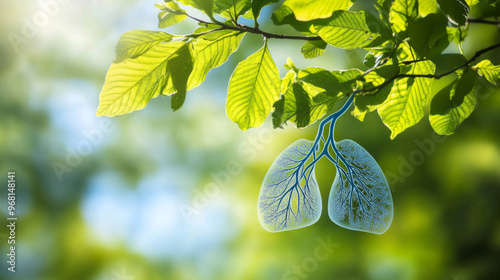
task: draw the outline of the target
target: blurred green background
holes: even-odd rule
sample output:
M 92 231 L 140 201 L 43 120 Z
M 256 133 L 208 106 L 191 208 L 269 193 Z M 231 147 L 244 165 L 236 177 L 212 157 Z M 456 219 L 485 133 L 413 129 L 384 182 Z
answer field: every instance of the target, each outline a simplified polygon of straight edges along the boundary
M 262 229 L 258 221 L 256 207 L 261 182 L 275 157 L 290 144 L 300 138 L 313 139 L 318 125 L 300 131 L 291 126 L 281 130 L 272 130 L 270 121 L 259 129 L 243 132 L 225 116 L 225 99 L 229 77 L 238 62 L 262 46 L 261 37 L 247 35 L 239 49 L 224 66 L 210 72 L 206 82 L 189 93 L 185 106 L 175 114 L 170 110 L 168 97 L 153 99 L 145 110 L 110 119 L 95 117 L 99 93 L 108 67 L 114 59 L 114 48 L 121 34 L 132 29 L 156 29 L 157 21 L 154 1 L 50 1 L 49 8 L 37 1 L 2 1 L 0 61 L 0 175 L 4 176 L 0 204 L 2 216 L 0 279 L 97 279 L 101 280 L 158 279 L 499 279 L 500 245 L 500 91 L 482 83 L 478 108 L 452 137 L 435 137 L 426 118 L 391 142 L 389 131 L 374 112 L 362 123 L 346 114 L 337 125 L 337 137 L 353 139 L 367 149 L 377 160 L 387 176 L 392 188 L 395 212 L 392 227 L 381 236 L 347 230 L 333 224 L 324 210 L 318 224 L 299 230 L 271 234 Z M 317 66 L 342 69 L 362 66 L 364 52 L 329 48 L 327 54 L 317 59 L 304 60 L 298 52 L 302 42 L 274 41 L 269 46 L 279 67 L 291 56 L 298 67 Z M 17 173 L 17 273 L 7 271 L 6 255 L 7 173 L 10 169 Z M 490 25 L 473 25 L 463 49 L 469 58 L 475 51 L 500 41 L 498 28 Z M 325 210 L 329 189 L 335 176 L 333 165 L 321 161 L 316 171 Z M 187 21 L 167 31 L 178 34 L 193 31 L 194 23 Z M 358 1 L 355 7 L 373 10 L 368 1 Z M 486 56 L 499 65 L 499 53 Z M 264 9 L 263 17 L 268 17 L 276 5 Z M 443 82 L 436 82 L 434 92 L 443 87 Z M 269 31 L 290 32 L 285 27 Z M 14 45 L 11 41 L 13 33 L 19 37 Z M 457 52 L 456 45 L 446 51 Z

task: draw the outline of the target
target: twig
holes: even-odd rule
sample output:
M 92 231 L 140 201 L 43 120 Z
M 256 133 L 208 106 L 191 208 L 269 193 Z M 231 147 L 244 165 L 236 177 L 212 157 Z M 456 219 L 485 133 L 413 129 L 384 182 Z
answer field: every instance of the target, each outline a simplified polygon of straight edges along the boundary
M 479 23 L 486 24 L 499 25 L 500 23 L 500 21 L 489 20 L 485 19 L 475 19 L 469 18 L 467 21 L 470 23 Z
M 478 58 L 485 53 L 491 51 L 495 49 L 500 48 L 500 43 L 478 51 L 468 60 L 464 63 L 462 65 L 458 66 L 451 70 L 437 75 L 435 74 L 403 74 L 399 73 L 390 78 L 383 83 L 375 87 L 367 89 L 361 89 L 358 93 L 378 91 L 391 83 L 395 80 L 399 78 L 428 78 L 439 79 L 443 77 L 451 74 L 462 68 L 467 67 Z M 363 94 L 363 96 L 373 95 L 375 94 Z M 416 62 L 418 61 L 413 61 Z
M 252 27 L 238 24 L 237 26 L 232 26 L 219 22 L 210 22 L 203 20 L 199 19 L 188 14 L 185 14 L 190 18 L 203 24 L 210 25 L 214 25 L 212 24 L 218 25 L 222 28 L 217 29 L 219 30 L 224 29 L 229 30 L 242 31 L 251 33 L 261 35 L 268 39 L 280 39 L 301 40 L 312 41 L 317 40 L 321 40 L 321 38 L 317 36 L 294 36 L 277 34 L 266 32 L 261 30 L 257 27 Z
M 356 93 L 371 92 L 375 91 L 377 92 L 398 78 L 429 78 L 438 79 L 451 74 L 462 68 L 467 67 L 479 57 L 485 53 L 495 49 L 500 48 L 500 43 L 478 51 L 468 60 L 461 65 L 449 71 L 437 75 L 435 74 L 405 74 L 399 73 L 390 78 L 378 86 L 368 89 L 361 89 Z M 297 36 L 283 35 L 265 32 L 256 27 L 252 27 L 238 24 L 235 26 L 231 26 L 217 21 L 213 22 L 210 22 L 199 19 L 188 14 L 185 15 L 194 20 L 207 25 L 212 24 L 218 25 L 221 27 L 214 30 L 223 30 L 223 29 L 247 32 L 264 36 L 267 39 L 273 38 L 278 39 L 307 40 L 307 41 L 320 40 L 322 39 L 316 36 L 312 37 L 304 36 Z M 495 24 L 499 26 L 500 22 L 481 19 L 468 19 L 468 22 L 475 23 Z M 422 61 L 426 59 L 417 60 L 402 62 L 402 64 L 408 65 Z M 375 68 L 375 66 L 360 77 L 362 77 Z M 366 95 L 375 95 L 373 94 L 363 94 Z

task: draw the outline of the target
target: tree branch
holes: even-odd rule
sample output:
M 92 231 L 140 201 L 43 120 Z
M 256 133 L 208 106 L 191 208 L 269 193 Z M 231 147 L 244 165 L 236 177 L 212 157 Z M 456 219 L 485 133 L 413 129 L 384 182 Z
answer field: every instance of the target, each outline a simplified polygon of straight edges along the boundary
M 484 19 L 475 19 L 469 18 L 467 21 L 470 23 L 478 23 L 485 24 L 500 25 L 500 21 L 496 21 Z
M 449 71 L 437 75 L 435 74 L 405 74 L 399 73 L 390 78 L 378 86 L 368 89 L 363 89 L 356 91 L 356 93 L 371 92 L 375 91 L 375 93 L 364 94 L 364 96 L 377 94 L 376 93 L 380 90 L 394 81 L 399 78 L 429 78 L 438 79 L 456 72 L 457 71 L 462 68 L 467 67 L 479 57 L 485 53 L 495 49 L 500 48 L 500 43 L 478 51 L 468 60 L 461 65 Z M 200 23 L 208 25 L 212 25 L 214 24 L 221 27 L 213 30 L 232 30 L 257 34 L 263 36 L 267 39 L 273 38 L 278 39 L 305 40 L 310 41 L 317 40 L 321 40 L 321 38 L 317 36 L 295 36 L 276 34 L 263 31 L 257 27 L 259 26 L 253 27 L 237 24 L 235 26 L 231 26 L 218 21 L 210 22 L 199 19 L 188 14 L 185 14 L 190 18 Z M 493 24 L 500 25 L 500 22 L 483 19 L 468 19 L 468 22 L 473 23 Z M 407 65 L 427 60 L 425 59 L 402 62 L 400 63 Z M 377 64 L 376 66 L 366 72 L 360 76 L 361 78 L 378 66 Z
M 395 80 L 399 78 L 428 78 L 439 79 L 450 74 L 454 73 L 460 69 L 465 67 L 469 67 L 472 62 L 473 62 L 483 54 L 498 48 L 500 48 L 500 43 L 499 43 L 478 51 L 468 60 L 464 63 L 462 65 L 458 66 L 451 70 L 437 75 L 435 74 L 403 74 L 399 73 L 390 78 L 383 83 L 378 86 L 372 88 L 366 89 L 362 89 L 357 93 L 370 92 L 376 91 L 375 93 L 363 94 L 363 96 L 374 95 L 380 90 L 391 83 Z M 414 63 L 419 61 L 413 61 Z
M 220 22 L 210 22 L 203 20 L 199 19 L 188 14 L 185 14 L 190 18 L 200 23 L 208 25 L 218 25 L 222 28 L 216 29 L 219 30 L 223 29 L 230 30 L 241 31 L 255 34 L 263 36 L 268 39 L 279 39 L 300 40 L 304 40 L 308 41 L 321 40 L 321 38 L 317 36 L 294 36 L 277 34 L 266 32 L 261 30 L 257 27 L 252 27 L 244 25 L 239 24 L 235 26 L 231 26 Z

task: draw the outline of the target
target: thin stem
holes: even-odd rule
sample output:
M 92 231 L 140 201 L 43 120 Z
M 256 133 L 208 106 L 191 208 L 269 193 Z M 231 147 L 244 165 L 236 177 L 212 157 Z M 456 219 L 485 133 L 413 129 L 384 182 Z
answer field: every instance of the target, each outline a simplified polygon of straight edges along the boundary
M 467 21 L 470 23 L 478 23 L 485 24 L 500 25 L 500 21 L 489 20 L 485 19 L 473 19 L 469 18 Z
M 477 51 L 471 58 L 461 65 L 447 72 L 437 75 L 431 75 L 430 78 L 440 79 L 440 78 L 448 75 L 453 73 L 462 68 L 466 67 L 473 62 L 483 54 L 495 49 L 500 48 L 500 43 L 493 45 L 484 49 Z
M 421 62 L 429 60 L 430 59 L 420 59 L 416 60 L 406 61 L 398 62 L 404 65 L 409 65 L 414 63 Z
M 314 41 L 318 40 L 322 40 L 320 37 L 316 36 L 311 37 L 305 36 L 297 36 L 285 35 L 270 33 L 261 30 L 257 28 L 254 28 L 246 26 L 241 26 L 245 29 L 244 30 L 250 33 L 261 35 L 269 39 L 271 38 L 276 39 L 284 39 L 299 40 Z M 233 30 L 242 30 L 237 28 Z
M 366 95 L 373 95 L 377 93 L 381 89 L 388 85 L 398 78 L 428 78 L 439 79 L 450 74 L 454 73 L 460 69 L 465 67 L 469 67 L 469 65 L 482 55 L 486 53 L 495 49 L 500 48 L 500 43 L 499 43 L 478 51 L 468 60 L 464 63 L 458 66 L 453 69 L 443 73 L 439 74 L 405 74 L 399 73 L 395 75 L 378 86 L 371 88 L 367 89 L 363 89 L 359 91 L 360 93 L 365 92 L 376 92 L 373 94 L 363 94 Z
M 215 23 L 211 22 L 210 22 L 197 18 L 186 13 L 181 13 L 192 19 L 199 22 L 200 23 L 207 24 L 205 25 L 213 24 Z
M 229 30 L 242 31 L 259 35 L 263 36 L 268 39 L 279 39 L 300 40 L 304 40 L 308 41 L 321 40 L 321 38 L 317 36 L 296 36 L 276 34 L 263 31 L 258 28 L 258 26 L 254 27 L 239 24 L 232 26 L 219 22 L 209 22 L 195 17 L 188 14 L 185 14 L 190 18 L 203 24 L 210 25 L 218 25 L 221 27 L 216 30 L 223 30 L 221 29 Z

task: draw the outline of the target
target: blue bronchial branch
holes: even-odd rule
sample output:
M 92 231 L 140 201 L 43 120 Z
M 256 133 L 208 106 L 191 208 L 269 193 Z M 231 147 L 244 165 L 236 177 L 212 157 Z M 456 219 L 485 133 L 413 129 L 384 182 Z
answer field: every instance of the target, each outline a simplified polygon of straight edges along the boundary
M 343 115 L 349 108 L 352 104 L 356 93 L 353 93 L 346 102 L 340 110 L 321 121 L 319 129 L 315 140 L 313 146 L 308 154 L 303 160 L 303 162 L 307 162 L 307 161 L 312 154 L 313 160 L 305 169 L 304 173 L 309 169 L 313 169 L 317 161 L 318 161 L 323 157 L 329 154 L 329 147 L 332 147 L 335 151 L 334 138 L 334 128 L 335 124 L 339 117 Z M 325 141 L 323 134 L 325 128 L 330 122 L 329 135 Z M 322 141 L 324 144 L 323 149 L 319 152 Z M 330 158 L 333 163 L 338 166 L 337 161 Z
M 264 180 L 259 198 L 259 219 L 265 229 L 272 232 L 296 229 L 313 224 L 319 219 L 322 208 L 319 188 L 316 181 L 314 169 L 316 163 L 324 157 L 328 158 L 335 166 L 337 173 L 329 196 L 328 210 L 330 218 L 337 224 L 346 228 L 380 234 L 386 231 L 392 221 L 393 210 L 391 193 L 386 178 L 378 165 L 368 152 L 352 140 L 335 141 L 334 130 L 337 121 L 351 106 L 357 93 L 352 93 L 339 111 L 326 117 L 320 124 L 315 141 L 301 139 L 294 143 L 279 155 L 269 170 Z M 327 137 L 323 136 L 326 129 L 330 130 Z

